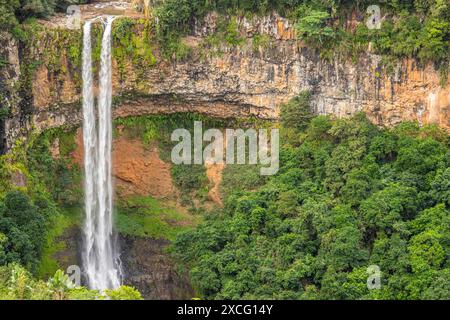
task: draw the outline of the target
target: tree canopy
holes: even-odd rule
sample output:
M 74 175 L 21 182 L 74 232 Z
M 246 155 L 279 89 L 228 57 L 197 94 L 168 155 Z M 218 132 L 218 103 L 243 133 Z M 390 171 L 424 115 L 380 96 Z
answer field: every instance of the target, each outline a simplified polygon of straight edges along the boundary
M 189 267 L 193 283 L 203 298 L 249 299 L 450 299 L 448 276 L 450 269 L 450 246 L 449 183 L 450 151 L 448 137 L 433 126 L 421 128 L 412 123 L 405 123 L 391 129 L 381 129 L 370 123 L 362 113 L 350 119 L 332 119 L 327 116 L 307 117 L 307 106 L 298 97 L 282 108 L 282 139 L 285 143 L 280 150 L 280 169 L 278 174 L 251 188 L 234 178 L 246 174 L 243 170 L 235 170 L 232 165 L 225 167 L 223 182 L 225 207 L 206 217 L 204 223 L 194 230 L 183 233 L 176 240 L 173 247 L 174 255 Z M 368 266 L 377 265 L 380 270 L 381 289 L 369 290 L 366 283 L 369 276 Z M 300 122 L 289 121 L 302 114 Z

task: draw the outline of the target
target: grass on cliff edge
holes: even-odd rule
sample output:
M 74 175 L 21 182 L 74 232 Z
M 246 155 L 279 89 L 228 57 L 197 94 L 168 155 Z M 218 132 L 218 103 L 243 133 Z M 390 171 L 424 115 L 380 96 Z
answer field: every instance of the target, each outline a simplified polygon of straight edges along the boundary
M 199 217 L 193 216 L 183 212 L 170 203 L 165 203 L 150 196 L 145 197 L 141 196 L 136 196 L 121 201 L 118 205 L 116 220 L 116 225 L 118 232 L 124 235 L 129 235 L 143 237 L 149 237 L 157 239 L 162 239 L 173 240 L 179 232 L 193 228 L 199 221 Z

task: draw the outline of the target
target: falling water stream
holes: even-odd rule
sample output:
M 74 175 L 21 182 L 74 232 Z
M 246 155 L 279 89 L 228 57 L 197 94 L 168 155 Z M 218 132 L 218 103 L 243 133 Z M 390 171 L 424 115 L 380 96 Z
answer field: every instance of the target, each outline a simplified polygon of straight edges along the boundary
M 111 31 L 114 17 L 108 17 L 104 23 L 105 27 L 103 32 L 100 65 L 97 119 L 94 104 L 92 64 L 91 29 L 92 21 L 87 21 L 84 26 L 83 35 L 83 130 L 84 154 L 85 186 L 85 213 L 83 259 L 84 268 L 89 288 L 101 290 L 115 288 L 121 284 L 119 257 L 115 244 L 115 239 L 113 231 L 113 198 L 111 154 L 112 148 L 112 117 L 111 113 L 112 95 L 111 46 Z M 96 120 L 98 120 L 98 132 L 96 126 Z

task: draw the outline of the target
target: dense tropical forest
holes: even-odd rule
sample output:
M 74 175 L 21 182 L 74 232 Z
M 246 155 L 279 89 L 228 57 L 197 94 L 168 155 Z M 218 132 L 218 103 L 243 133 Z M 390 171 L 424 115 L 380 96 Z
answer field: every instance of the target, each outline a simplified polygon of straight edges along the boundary
M 174 254 L 189 267 L 192 280 L 202 297 L 215 299 L 450 299 L 450 214 L 450 152 L 448 134 L 435 126 L 418 127 L 416 123 L 403 123 L 391 129 L 380 129 L 369 122 L 362 113 L 349 119 L 334 120 L 327 116 L 313 116 L 308 113 L 307 101 L 309 95 L 305 94 L 282 107 L 281 122 L 282 130 L 279 174 L 268 179 L 260 178 L 255 168 L 249 167 L 244 172 L 239 165 L 226 166 L 223 179 L 224 208 L 206 216 L 205 222 L 195 230 L 181 234 L 174 243 Z M 379 266 L 381 273 L 381 290 L 369 290 L 366 284 L 369 265 Z
M 450 152 L 448 134 L 434 125 L 420 128 L 416 123 L 403 123 L 391 129 L 381 129 L 370 123 L 362 113 L 350 119 L 333 119 L 328 116 L 314 116 L 308 110 L 309 95 L 305 93 L 282 107 L 281 128 L 280 172 L 272 177 L 261 177 L 256 166 L 229 165 L 224 170 L 221 191 L 225 206 L 211 211 L 194 211 L 204 220 L 195 229 L 171 230 L 150 220 L 151 225 L 138 227 L 144 213 L 135 212 L 136 204 L 118 209 L 129 213 L 119 215 L 118 228 L 126 234 L 172 238 L 174 242 L 170 251 L 181 266 L 188 267 L 191 280 L 199 297 L 211 299 L 449 299 L 450 251 L 449 215 L 450 197 Z M 72 287 L 66 276 L 59 271 L 46 283 L 31 276 L 50 273 L 46 269 L 53 270 L 47 252 L 58 229 L 76 222 L 80 217 L 69 212 L 81 197 L 79 169 L 70 166 L 70 161 L 53 159 L 48 150 L 55 136 L 67 140 L 60 149 L 69 152 L 74 148 L 72 135 L 60 130 L 50 132 L 38 138 L 25 154 L 15 154 L 20 165 L 28 167 L 29 188 L 8 192 L 12 188 L 3 182 L 0 209 L 2 298 L 36 299 L 51 298 L 79 299 L 100 298 L 98 292 Z M 179 116 L 121 120 L 115 125 L 126 125 L 131 136 L 142 139 L 155 139 L 170 152 L 170 127 L 187 126 L 195 119 L 208 121 L 204 118 Z M 172 173 L 175 183 L 185 193 L 188 204 L 192 190 L 199 196 L 207 185 L 204 169 L 199 165 L 188 166 L 180 165 L 173 168 Z M 371 264 L 380 267 L 381 290 L 369 290 L 366 284 Z M 111 298 L 131 298 L 140 297 L 132 289 L 125 287 L 111 294 Z M 210 127 L 231 126 L 229 121 L 209 120 Z M 9 169 L 6 157 L 1 168 Z
M 174 165 L 170 172 L 182 206 L 188 208 L 189 218 L 149 196 L 118 201 L 116 226 L 120 234 L 137 237 L 163 239 L 171 242 L 168 252 L 181 271 L 185 270 L 199 299 L 450 299 L 450 141 L 448 132 L 436 125 L 420 125 L 416 122 L 404 122 L 389 128 L 382 128 L 371 123 L 363 112 L 346 119 L 313 114 L 310 105 L 311 92 L 304 92 L 280 107 L 280 119 L 276 122 L 248 119 L 216 119 L 196 114 L 161 115 L 118 119 L 114 122 L 115 134 L 138 140 L 146 146 L 158 146 L 163 161 L 169 162 L 171 130 L 181 127 L 192 129 L 193 120 L 203 120 L 211 129 L 254 125 L 280 128 L 280 171 L 274 176 L 260 176 L 258 166 L 227 165 L 223 172 L 220 194 L 224 206 L 204 206 L 210 186 L 203 165 Z M 345 1 L 333 0 L 166 0 L 153 2 L 151 14 L 159 23 L 145 25 L 145 34 L 151 33 L 159 45 L 164 60 L 189 60 L 190 50 L 180 39 L 191 32 L 196 20 L 215 10 L 221 15 L 217 32 L 207 37 L 205 50 L 212 50 L 219 42 L 238 47 L 242 42 L 234 17 L 238 15 L 264 15 L 274 11 L 294 22 L 298 38 L 317 51 L 323 59 L 343 58 L 354 59 L 368 50 L 381 56 L 387 71 L 401 59 L 410 57 L 423 65 L 430 63 L 440 72 L 442 87 L 447 81 L 450 59 L 450 5 L 448 0 Z M 0 299 L 143 299 L 135 288 L 125 286 L 104 292 L 75 286 L 52 256 L 63 246 L 57 239 L 69 228 L 80 225 L 82 220 L 82 169 L 70 158 L 76 147 L 76 128 L 62 127 L 31 135 L 27 141 L 17 141 L 9 153 L 0 156 Z M 93 2 L 85 0 L 0 0 L 0 26 L 24 46 L 28 40 L 27 34 L 38 19 L 47 19 L 57 12 L 65 12 L 68 5 Z M 147 42 L 132 37 L 133 20 L 119 19 L 112 33 L 116 45 L 113 52 L 120 72 L 137 47 L 140 51 L 135 65 L 156 64 L 152 49 Z M 363 23 L 352 26 L 350 19 L 364 20 L 367 5 L 379 4 L 383 11 L 381 29 L 370 29 Z M 367 278 L 377 273 L 381 285 L 373 290 L 368 288 Z M 61 157 L 55 159 L 50 150 L 57 138 Z M 262 34 L 252 40 L 258 48 L 268 41 Z M 72 51 L 74 59 L 80 60 L 80 47 Z M 0 121 L 9 114 L 0 107 Z M 7 63 L 0 56 L 0 69 Z M 171 226 L 166 220 L 179 222 Z

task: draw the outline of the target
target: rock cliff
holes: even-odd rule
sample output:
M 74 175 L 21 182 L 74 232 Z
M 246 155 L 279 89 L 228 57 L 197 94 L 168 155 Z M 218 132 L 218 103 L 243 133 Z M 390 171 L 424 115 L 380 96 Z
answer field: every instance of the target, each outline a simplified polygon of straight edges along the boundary
M 142 238 L 122 237 L 120 243 L 122 254 L 122 265 L 124 272 L 125 283 L 138 288 L 145 299 L 156 300 L 190 299 L 196 296 L 189 282 L 188 277 L 186 272 L 177 270 L 173 265 L 171 260 L 165 252 L 165 248 L 169 243 L 164 240 L 155 240 Z
M 113 63 L 114 118 L 160 113 L 197 112 L 224 118 L 254 116 L 267 119 L 277 119 L 280 105 L 306 89 L 312 92 L 312 107 L 316 113 L 345 117 L 363 110 L 373 122 L 382 126 L 391 126 L 403 120 L 417 120 L 420 124 L 435 123 L 450 130 L 450 84 L 441 86 L 439 72 L 431 65 L 421 66 L 414 60 L 400 61 L 392 72 L 387 72 L 382 66 L 381 58 L 368 52 L 356 61 L 337 56 L 333 61 L 322 59 L 318 51 L 307 47 L 297 39 L 293 27 L 289 21 L 275 14 L 260 18 L 237 18 L 238 33 L 244 41 L 238 45 L 210 41 L 217 31 L 218 15 L 210 14 L 204 20 L 196 23 L 191 34 L 182 40 L 190 54 L 182 59 L 163 59 L 156 38 L 145 31 L 144 22 L 139 15 L 133 16 L 137 22 L 130 39 L 148 37 L 152 57 L 119 57 L 115 52 Z M 20 43 L 7 34 L 0 34 L 0 154 L 5 152 L 19 139 L 25 139 L 30 133 L 61 126 L 79 127 L 81 123 L 81 30 L 65 30 L 64 16 L 58 16 L 52 21 L 41 22 L 30 30 L 30 41 Z M 185 274 L 178 272 L 164 251 L 167 241 L 122 236 L 120 241 L 125 253 L 123 258 L 126 282 L 139 288 L 146 298 L 192 298 L 194 294 Z M 173 193 L 168 164 L 163 163 L 156 152 L 145 150 L 138 143 L 116 139 L 115 146 L 115 174 L 120 195 L 139 194 L 165 195 Z M 210 197 L 217 203 L 221 203 L 217 187 L 220 183 L 221 168 L 208 168 L 208 176 L 215 186 L 210 192 Z M 77 259 L 75 244 L 58 257 L 62 265 L 75 263 Z M 66 236 L 71 239 L 80 238 L 75 229 Z M 254 38 L 262 35 L 266 41 L 256 43 Z M 77 159 L 81 161 L 80 144 L 78 143 Z M 163 179 L 155 179 L 156 170 Z
M 450 84 L 441 86 L 439 74 L 432 65 L 422 66 L 412 60 L 400 61 L 391 73 L 382 68 L 381 58 L 368 52 L 356 61 L 337 57 L 332 61 L 320 59 L 320 52 L 306 47 L 296 39 L 294 29 L 289 21 L 275 14 L 262 18 L 236 18 L 240 35 L 245 40 L 243 44 L 234 46 L 221 43 L 213 47 L 207 43 L 207 39 L 216 32 L 217 16 L 211 13 L 201 22 L 196 23 L 191 35 L 182 40 L 190 50 L 189 56 L 181 60 L 161 58 L 156 40 L 149 34 L 155 61 L 147 64 L 141 62 L 138 67 L 129 60 L 120 63 L 114 59 L 114 94 L 117 98 L 114 113 L 115 117 L 156 113 L 168 113 L 182 111 L 196 111 L 224 117 L 236 117 L 250 115 L 266 118 L 276 118 L 280 105 L 304 90 L 309 90 L 313 93 L 312 106 L 315 112 L 343 117 L 362 111 L 366 112 L 371 120 L 379 125 L 389 126 L 404 120 L 417 120 L 420 124 L 435 123 L 449 129 Z M 77 125 L 81 122 L 80 106 L 80 72 L 79 55 L 74 54 L 81 44 L 81 30 L 61 30 L 61 26 L 45 23 L 30 46 L 19 49 L 16 42 L 3 40 L 2 52 L 8 56 L 8 85 L 19 83 L 19 70 L 23 70 L 20 78 L 29 77 L 29 95 L 21 98 L 29 100 L 20 107 L 11 106 L 11 115 L 5 120 L 3 134 L 5 143 L 8 147 L 25 127 L 26 131 L 33 129 L 42 130 L 46 128 L 65 125 Z M 26 57 L 28 64 L 35 62 L 31 72 L 23 73 L 25 68 L 18 68 Z M 255 45 L 254 35 L 266 35 L 267 41 L 263 44 Z M 139 38 L 146 35 L 138 28 Z

